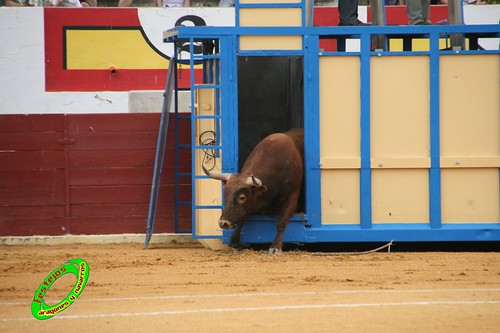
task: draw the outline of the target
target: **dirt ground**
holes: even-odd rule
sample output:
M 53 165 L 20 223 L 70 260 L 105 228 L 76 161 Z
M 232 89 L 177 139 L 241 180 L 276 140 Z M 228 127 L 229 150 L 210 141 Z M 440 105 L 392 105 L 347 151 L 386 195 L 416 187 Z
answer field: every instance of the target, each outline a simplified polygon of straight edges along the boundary
M 310 252 L 292 251 L 270 257 L 265 251 L 213 251 L 200 247 L 166 247 L 158 246 L 148 249 L 138 245 L 0 246 L 0 332 L 145 332 L 305 332 L 500 332 L 500 252 L 383 252 L 354 256 L 313 256 Z M 31 301 L 38 286 L 50 272 L 72 258 L 83 258 L 90 265 L 90 276 L 83 294 L 67 309 L 48 320 L 40 321 L 31 316 L 30 309 Z M 77 279 L 69 273 L 55 283 L 45 297 L 48 304 L 56 304 L 68 294 Z

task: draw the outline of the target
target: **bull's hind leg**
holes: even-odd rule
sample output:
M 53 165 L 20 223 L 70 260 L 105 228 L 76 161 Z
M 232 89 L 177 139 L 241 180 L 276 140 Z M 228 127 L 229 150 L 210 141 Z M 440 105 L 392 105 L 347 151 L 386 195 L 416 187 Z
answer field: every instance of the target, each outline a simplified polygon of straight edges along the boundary
M 270 255 L 277 254 L 281 254 L 282 252 L 282 239 L 284 231 L 286 228 L 288 221 L 289 217 L 285 219 L 280 216 L 277 222 L 276 226 L 277 232 L 275 237 L 269 249 L 269 253 Z

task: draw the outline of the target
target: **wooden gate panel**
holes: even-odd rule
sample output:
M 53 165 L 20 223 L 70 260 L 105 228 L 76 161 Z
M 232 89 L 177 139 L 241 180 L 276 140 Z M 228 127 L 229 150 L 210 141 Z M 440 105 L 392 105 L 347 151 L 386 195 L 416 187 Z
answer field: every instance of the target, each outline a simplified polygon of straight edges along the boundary
M 0 236 L 144 233 L 148 210 L 160 114 L 150 113 L 146 114 L 95 114 L 73 115 L 0 115 Z M 156 232 L 174 232 L 174 131 L 172 125 L 169 130 L 156 225 Z M 190 202 L 191 182 L 189 177 L 180 177 L 180 199 Z M 191 220 L 190 207 L 180 210 L 179 224 L 181 229 L 190 230 Z M 190 135 L 189 122 L 179 122 L 179 143 L 189 143 Z M 180 172 L 190 172 L 191 159 L 189 151 L 179 153 Z

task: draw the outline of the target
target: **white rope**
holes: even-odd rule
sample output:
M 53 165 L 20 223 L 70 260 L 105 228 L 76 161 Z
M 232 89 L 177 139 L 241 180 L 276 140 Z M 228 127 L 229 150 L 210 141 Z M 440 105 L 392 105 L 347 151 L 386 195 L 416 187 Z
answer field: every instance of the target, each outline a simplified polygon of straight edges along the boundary
M 386 248 L 388 248 L 388 253 L 390 253 L 390 248 L 393 243 L 392 239 L 390 242 L 384 245 L 374 249 L 366 251 L 358 252 L 349 252 L 331 253 L 315 252 L 310 255 L 314 256 L 347 256 L 362 255 L 377 252 Z

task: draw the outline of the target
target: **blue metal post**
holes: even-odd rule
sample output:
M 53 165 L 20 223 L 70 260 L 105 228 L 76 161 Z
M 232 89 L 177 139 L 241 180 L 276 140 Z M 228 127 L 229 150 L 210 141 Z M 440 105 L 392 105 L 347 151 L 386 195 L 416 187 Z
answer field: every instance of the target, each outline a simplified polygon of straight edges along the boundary
M 361 118 L 360 123 L 361 129 L 361 159 L 360 182 L 360 215 L 361 219 L 360 223 L 362 229 L 368 229 L 372 227 L 372 192 L 371 187 L 372 183 L 371 174 L 371 130 L 370 126 L 371 122 L 370 111 L 370 49 L 371 35 L 367 33 L 361 33 L 361 45 L 360 62 L 361 66 L 360 73 Z
M 431 228 L 435 229 L 441 227 L 441 181 L 440 158 L 440 105 L 439 88 L 440 84 L 439 75 L 439 33 L 431 33 L 430 36 L 430 120 L 430 150 L 431 166 L 429 172 L 429 215 Z
M 316 35 L 308 35 L 303 38 L 304 50 L 304 131 L 305 129 L 304 144 L 305 176 L 306 182 L 305 197 L 306 211 L 308 219 L 307 223 L 314 227 L 321 227 L 321 221 L 321 188 L 321 179 L 320 156 L 320 146 L 319 139 L 320 135 L 319 124 L 319 58 L 319 37 Z

